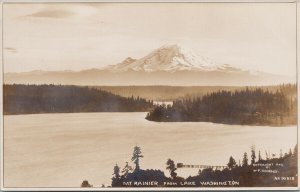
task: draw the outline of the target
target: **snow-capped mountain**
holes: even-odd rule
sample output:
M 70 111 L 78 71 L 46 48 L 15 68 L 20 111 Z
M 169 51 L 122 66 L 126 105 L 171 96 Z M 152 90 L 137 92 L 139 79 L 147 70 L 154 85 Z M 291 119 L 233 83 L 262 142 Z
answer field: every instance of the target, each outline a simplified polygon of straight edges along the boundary
M 102 68 L 90 69 L 79 71 L 38 71 L 19 73 L 6 73 L 4 76 L 4 83 L 39 84 L 62 84 L 85 85 L 105 85 L 109 86 L 114 85 L 122 86 L 133 85 L 161 85 L 184 86 L 229 86 L 270 85 L 274 84 L 295 82 L 295 76 L 287 76 L 277 75 L 256 71 L 252 71 L 238 68 L 228 64 L 219 65 L 207 58 L 196 54 L 189 50 L 176 45 L 165 45 L 153 51 L 147 55 L 139 59 L 134 59 L 129 57 L 120 63 Z
M 217 65 L 210 59 L 206 57 L 198 55 L 187 49 L 175 44 L 176 45 L 165 45 L 151 52 L 151 53 L 140 59 L 136 60 L 129 57 L 122 62 L 115 65 L 111 65 L 105 69 L 108 69 L 117 72 L 124 72 L 129 70 L 138 71 L 152 72 L 163 71 L 169 72 L 186 71 L 235 71 L 239 69 L 232 66 L 228 64 Z

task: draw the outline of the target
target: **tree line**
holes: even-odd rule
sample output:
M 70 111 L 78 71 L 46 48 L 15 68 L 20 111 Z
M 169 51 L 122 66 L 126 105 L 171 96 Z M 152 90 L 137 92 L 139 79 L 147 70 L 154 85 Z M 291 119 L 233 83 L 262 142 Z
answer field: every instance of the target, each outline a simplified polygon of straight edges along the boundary
M 297 99 L 296 84 L 284 84 L 277 87 L 277 91 L 271 91 L 260 88 L 250 89 L 249 87 L 242 90 L 230 91 L 219 91 L 207 94 L 202 97 L 199 97 L 192 99 L 175 100 L 172 105 L 161 105 L 156 107 L 146 115 L 146 119 L 153 121 L 202 121 L 231 124 L 248 124 L 271 125 L 275 125 L 296 124 L 297 120 Z
M 201 183 L 209 181 L 212 182 L 235 181 L 239 181 L 239 187 L 262 187 L 297 186 L 298 154 L 298 145 L 296 144 L 293 150 L 291 149 L 287 152 L 283 154 L 283 152 L 281 149 L 279 154 L 276 154 L 265 151 L 265 155 L 264 159 L 260 149 L 257 153 L 255 146 L 251 146 L 250 151 L 250 156 L 247 152 L 243 152 L 242 161 L 237 162 L 231 155 L 226 168 L 222 170 L 210 168 L 200 169 L 199 168 L 198 175 L 194 176 L 190 176 L 186 178 L 178 177 L 176 171 L 177 169 L 173 160 L 168 159 L 166 169 L 169 171 L 172 181 L 182 181 L 195 182 L 198 186 L 202 186 Z M 274 180 L 274 177 L 280 178 L 283 177 L 288 177 L 291 179 L 285 180 Z M 275 173 L 271 173 L 271 171 L 275 171 Z
M 153 101 L 149 101 L 139 97 L 123 97 L 101 90 L 95 88 L 66 85 L 37 85 L 11 84 L 5 84 L 3 87 L 3 107 L 5 115 L 16 114 L 25 114 L 48 113 L 61 113 L 84 112 L 141 112 L 148 111 L 153 108 Z
M 145 170 L 141 169 L 139 164 L 140 158 L 144 157 L 139 146 L 134 146 L 133 154 L 131 159 L 134 164 L 134 169 L 127 161 L 123 169 L 117 164 L 114 167 L 111 187 L 138 187 L 130 185 L 129 186 L 125 183 L 137 181 L 142 182 L 155 181 L 159 184 L 156 186 L 143 186 L 146 187 L 167 187 L 166 182 L 178 184 L 171 187 L 183 187 L 180 183 L 189 182 L 194 182 L 196 187 L 201 187 L 203 182 L 213 182 L 236 181 L 240 184 L 236 187 L 284 187 L 282 186 L 293 187 L 297 186 L 298 147 L 297 143 L 292 151 L 292 149 L 285 153 L 281 149 L 279 154 L 269 154 L 266 150 L 264 159 L 260 149 L 257 154 L 255 146 L 251 147 L 250 156 L 249 158 L 246 151 L 243 155 L 242 162 L 238 162 L 230 155 L 226 168 L 222 170 L 210 168 L 199 169 L 198 175 L 192 176 L 185 178 L 178 176 L 177 173 L 178 169 L 175 162 L 169 158 L 166 162 L 166 170 L 169 172 L 170 176 L 166 176 L 164 172 L 160 170 Z M 275 177 L 279 178 L 288 177 L 291 179 L 283 180 L 274 180 Z M 225 186 L 212 185 L 204 187 L 229 187 Z M 272 173 L 269 172 L 274 170 L 278 172 Z
M 265 154 L 265 158 L 262 157 L 261 151 L 259 151 L 257 156 L 254 145 L 251 147 L 250 158 L 246 152 L 243 155 L 242 163 L 237 163 L 232 156 L 229 159 L 227 166 L 224 170 L 214 170 L 210 168 L 206 169 L 200 170 L 197 176 L 191 176 L 185 179 L 187 181 L 194 181 L 201 184 L 201 182 L 210 181 L 222 182 L 223 181 L 234 180 L 239 182 L 239 186 L 248 187 L 282 187 L 286 186 L 293 187 L 298 186 L 298 179 L 297 175 L 298 165 L 298 146 L 296 145 L 292 153 L 291 149 L 283 155 L 282 150 L 280 150 L 280 155 L 270 154 L 267 151 Z M 280 178 L 277 180 L 274 178 Z

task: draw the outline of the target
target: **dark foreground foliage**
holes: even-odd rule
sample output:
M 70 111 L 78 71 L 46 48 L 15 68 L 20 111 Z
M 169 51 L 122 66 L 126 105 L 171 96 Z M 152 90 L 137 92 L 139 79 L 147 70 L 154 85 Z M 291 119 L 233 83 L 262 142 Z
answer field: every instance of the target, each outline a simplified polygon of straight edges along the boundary
M 210 168 L 200 169 L 198 175 L 186 178 L 178 177 L 176 171 L 177 169 L 173 160 L 167 159 L 166 168 L 170 172 L 170 177 L 165 176 L 164 172 L 160 170 L 144 170 L 140 169 L 138 164 L 135 163 L 137 167 L 133 170 L 127 163 L 122 172 L 123 174 L 120 173 L 120 167 L 117 165 L 115 166 L 112 181 L 112 187 L 295 187 L 298 185 L 297 168 L 297 163 L 298 149 L 296 144 L 294 152 L 290 151 L 289 153 L 282 154 L 277 158 L 273 157 L 271 159 L 267 153 L 265 159 L 262 159 L 260 152 L 256 158 L 255 149 L 251 147 L 251 163 L 248 164 L 247 152 L 244 155 L 242 164 L 238 165 L 232 157 L 230 157 L 226 168 L 222 170 L 214 169 Z
M 259 160 L 253 164 L 249 165 L 236 166 L 232 168 L 227 168 L 221 171 L 219 170 L 212 170 L 211 168 L 202 170 L 199 175 L 187 178 L 186 181 L 193 181 L 201 186 L 210 186 L 210 184 L 215 183 L 221 182 L 222 183 L 216 186 L 224 187 L 222 182 L 230 181 L 235 181 L 239 182 L 239 186 L 248 187 L 284 187 L 282 186 L 296 187 L 298 178 L 297 177 L 297 157 L 294 155 L 288 155 L 281 158 L 275 158 L 267 160 Z M 227 186 L 226 184 L 225 187 L 233 187 L 227 182 Z
M 104 91 L 93 88 L 85 87 L 62 85 L 24 85 L 15 84 L 11 85 L 3 85 L 4 114 L 26 114 L 49 113 L 61 113 L 84 112 L 140 112 L 149 111 L 153 106 L 153 102 L 138 97 L 136 98 L 131 97 L 127 98 L 123 97 Z
M 259 88 L 251 89 L 245 88 L 247 89 L 231 92 L 233 91 L 221 91 L 215 92 L 193 99 L 180 100 L 174 101 L 173 105 L 162 105 L 155 107 L 152 111 L 147 114 L 146 119 L 151 121 L 168 122 L 178 121 L 179 122 L 211 122 L 228 124 L 267 125 L 295 125 L 297 122 L 297 104 L 296 85 L 288 84 L 286 85 L 282 85 L 278 87 L 277 91 L 270 91 Z

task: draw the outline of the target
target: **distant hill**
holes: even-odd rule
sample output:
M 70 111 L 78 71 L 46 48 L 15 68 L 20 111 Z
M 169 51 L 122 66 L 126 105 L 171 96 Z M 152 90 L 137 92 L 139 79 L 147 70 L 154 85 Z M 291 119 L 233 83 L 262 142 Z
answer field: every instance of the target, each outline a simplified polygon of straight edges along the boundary
M 19 114 L 53 113 L 91 112 L 139 112 L 148 111 L 153 107 L 153 103 L 139 97 L 133 98 L 135 97 L 126 98 L 108 92 L 86 87 L 70 86 L 48 85 L 3 85 L 3 97 L 4 115 Z
M 92 87 L 125 97 L 129 97 L 133 96 L 136 97 L 138 96 L 149 100 L 160 101 L 171 101 L 181 99 L 192 99 L 197 97 L 201 97 L 208 93 L 216 92 L 220 90 L 228 91 L 232 91 L 241 90 L 245 88 L 244 86 L 90 86 Z M 278 84 L 273 86 L 258 86 L 262 89 L 274 92 L 279 88 Z M 256 85 L 252 87 L 247 88 L 252 89 L 258 88 Z
M 265 73 L 252 74 L 250 71 L 244 71 L 237 73 L 226 73 L 219 71 L 210 71 L 206 72 L 198 71 L 180 71 L 173 73 L 162 71 L 150 72 L 129 70 L 125 72 L 119 72 L 97 69 L 89 69 L 91 70 L 75 71 L 45 71 L 35 72 L 13 73 L 4 73 L 4 83 L 9 84 L 53 84 L 76 85 L 113 86 L 120 86 L 137 85 L 141 86 L 146 85 L 158 85 L 181 86 L 250 86 L 273 85 L 283 83 L 295 83 L 296 79 L 291 77 L 276 75 Z

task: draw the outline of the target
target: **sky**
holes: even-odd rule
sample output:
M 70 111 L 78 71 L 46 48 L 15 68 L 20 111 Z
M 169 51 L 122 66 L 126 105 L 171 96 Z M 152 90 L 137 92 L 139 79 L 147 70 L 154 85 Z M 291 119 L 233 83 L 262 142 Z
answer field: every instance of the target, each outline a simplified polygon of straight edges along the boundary
M 105 66 L 122 62 L 125 58 L 130 57 L 137 59 L 166 44 L 177 44 L 191 50 L 199 55 L 207 57 L 217 64 L 229 64 L 241 68 L 285 75 L 295 75 L 296 71 L 296 8 L 294 3 L 147 3 L 26 3 L 5 3 L 3 7 L 3 26 L 4 72 L 23 72 L 37 70 L 57 71 L 64 70 L 80 70 L 94 68 L 100 68 Z

